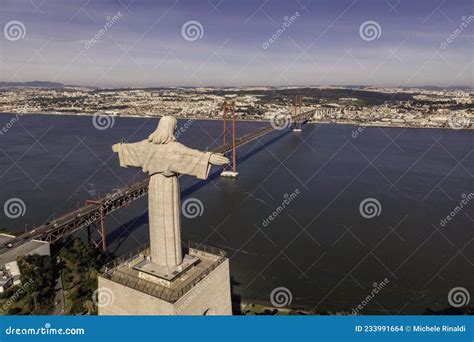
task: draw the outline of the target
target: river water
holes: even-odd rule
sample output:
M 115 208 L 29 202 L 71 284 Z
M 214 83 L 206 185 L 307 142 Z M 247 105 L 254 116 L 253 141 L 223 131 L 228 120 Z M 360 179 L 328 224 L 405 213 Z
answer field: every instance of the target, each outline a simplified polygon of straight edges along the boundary
M 350 125 L 306 124 L 301 133 L 277 130 L 238 149 L 239 178 L 235 179 L 220 178 L 218 168 L 206 182 L 186 176 L 181 178 L 182 200 L 193 198 L 203 202 L 201 216 L 182 219 L 182 239 L 196 241 L 227 250 L 235 293 L 244 300 L 270 303 L 270 294 L 275 288 L 284 287 L 291 293 L 291 306 L 319 312 L 351 311 L 360 304 L 362 313 L 382 314 L 387 313 L 413 314 L 449 308 L 448 293 L 453 287 L 464 287 L 474 298 L 474 215 L 469 193 L 474 192 L 472 175 L 474 163 L 472 131 L 389 128 L 360 128 Z M 111 145 L 121 140 L 138 142 L 156 128 L 157 120 L 146 118 L 115 118 L 113 126 L 103 130 L 96 129 L 90 116 L 24 115 L 15 122 L 13 114 L 2 113 L 0 117 L 0 127 L 4 127 L 0 140 L 0 205 L 12 198 L 20 198 L 25 204 L 24 216 L 9 218 L 1 212 L 0 227 L 14 231 L 24 231 L 73 209 L 80 203 L 142 178 L 141 170 L 120 168 L 117 157 L 111 152 Z M 146 198 L 141 199 L 106 219 L 110 253 L 121 255 L 148 241 Z M 181 120 L 182 131 L 179 140 L 188 146 L 205 150 L 220 145 L 221 121 L 187 121 Z M 268 124 L 252 122 L 238 122 L 238 135 L 246 134 Z M 360 203 L 367 199 L 376 199 L 375 213 L 360 210 Z M 454 212 L 464 198 L 463 208 Z

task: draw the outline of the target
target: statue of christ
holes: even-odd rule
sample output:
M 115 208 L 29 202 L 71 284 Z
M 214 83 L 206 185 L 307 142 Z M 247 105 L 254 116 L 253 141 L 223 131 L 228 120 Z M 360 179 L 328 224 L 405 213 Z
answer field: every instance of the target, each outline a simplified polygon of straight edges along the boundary
M 223 165 L 229 163 L 228 159 L 220 154 L 205 152 L 189 148 L 177 142 L 174 134 L 177 126 L 177 118 L 170 116 L 165 116 L 160 119 L 157 129 L 147 139 L 134 143 L 120 143 L 112 145 L 112 150 L 118 154 L 121 167 L 141 167 L 144 172 L 150 175 L 148 198 L 150 241 L 151 261 L 159 266 L 170 267 L 179 266 L 183 261 L 182 253 L 180 223 L 180 192 L 178 174 L 191 175 L 203 180 L 208 177 L 211 165 Z

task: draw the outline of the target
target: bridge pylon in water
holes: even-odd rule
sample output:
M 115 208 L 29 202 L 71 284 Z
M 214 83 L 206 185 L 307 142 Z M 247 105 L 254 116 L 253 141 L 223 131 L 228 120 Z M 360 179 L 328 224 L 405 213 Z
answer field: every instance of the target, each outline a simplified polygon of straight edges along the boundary
M 230 163 L 224 166 L 220 176 L 227 177 L 236 178 L 238 175 L 237 169 L 236 152 L 236 138 L 235 115 L 235 101 L 230 102 L 224 101 L 223 108 L 223 145 L 229 147 L 230 151 L 228 152 Z
M 302 96 L 298 95 L 295 95 L 293 103 L 293 107 L 294 111 L 293 116 L 295 120 L 294 125 L 293 132 L 301 132 L 302 130 L 302 121 L 296 117 L 302 113 Z

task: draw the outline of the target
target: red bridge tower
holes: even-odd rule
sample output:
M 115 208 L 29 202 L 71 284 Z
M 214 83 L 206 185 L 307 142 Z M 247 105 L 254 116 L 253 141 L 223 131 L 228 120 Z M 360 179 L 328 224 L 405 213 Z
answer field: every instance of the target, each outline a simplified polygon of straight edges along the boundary
M 294 112 L 293 117 L 295 121 L 294 123 L 294 127 L 293 131 L 296 132 L 301 132 L 302 130 L 301 125 L 302 127 L 302 120 L 297 117 L 302 113 L 302 96 L 298 95 L 296 95 L 293 102 Z
M 236 138 L 235 115 L 235 102 L 228 103 L 227 101 L 224 101 L 223 110 L 223 142 L 224 148 L 231 149 L 229 158 L 231 161 L 229 164 L 224 166 L 221 176 L 225 177 L 229 177 L 236 178 L 238 175 L 237 169 L 236 154 Z

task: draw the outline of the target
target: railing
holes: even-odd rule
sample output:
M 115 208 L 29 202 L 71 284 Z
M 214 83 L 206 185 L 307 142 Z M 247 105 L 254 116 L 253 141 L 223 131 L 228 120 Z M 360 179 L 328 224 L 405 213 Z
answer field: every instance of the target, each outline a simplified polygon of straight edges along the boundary
M 195 250 L 199 252 L 210 254 L 218 258 L 213 262 L 201 273 L 186 286 L 176 289 L 172 289 L 137 277 L 121 270 L 117 267 L 130 267 L 124 264 L 130 263 L 138 257 L 149 255 L 149 248 L 141 246 L 137 249 L 124 256 L 117 258 L 102 268 L 102 277 L 139 291 L 172 303 L 176 302 L 180 298 L 194 287 L 221 264 L 225 260 L 226 252 L 220 249 L 194 242 L 188 242 L 185 246 L 191 250 Z
M 121 264 L 129 263 L 131 262 L 141 255 L 149 255 L 149 245 L 150 244 L 146 243 L 140 245 L 124 255 L 119 257 L 114 258 L 114 259 L 105 265 L 102 269 L 102 273 L 106 273 L 111 271 Z
M 210 254 L 224 258 L 227 254 L 224 250 L 214 247 L 191 241 L 189 241 L 183 245 L 189 249 L 193 249 Z

